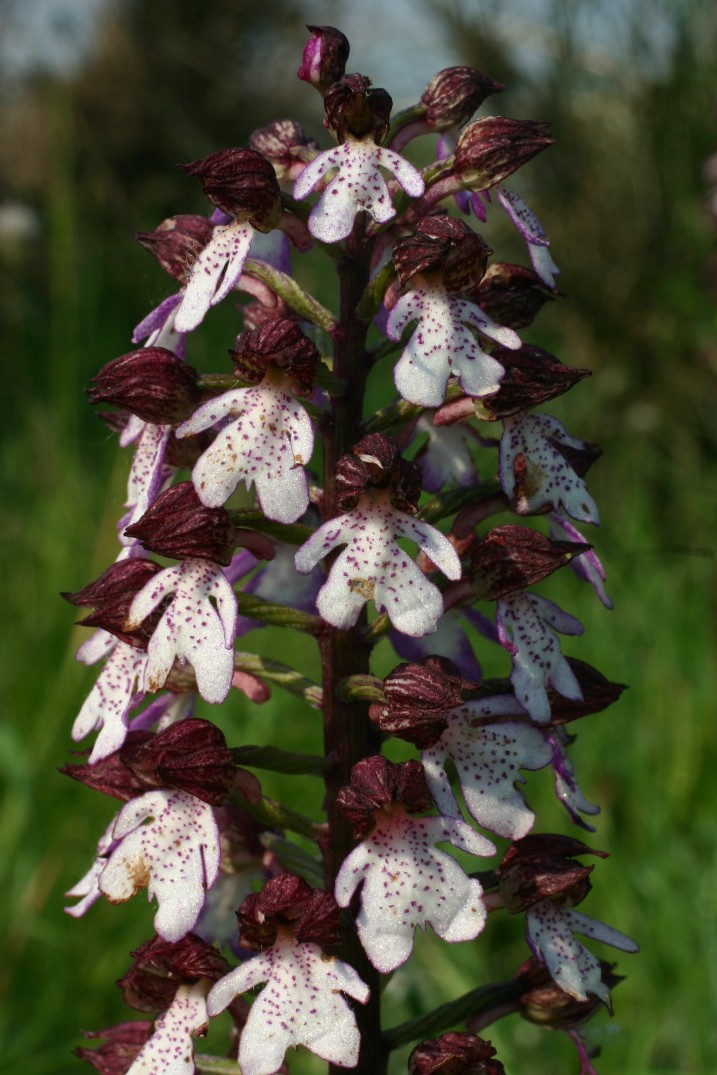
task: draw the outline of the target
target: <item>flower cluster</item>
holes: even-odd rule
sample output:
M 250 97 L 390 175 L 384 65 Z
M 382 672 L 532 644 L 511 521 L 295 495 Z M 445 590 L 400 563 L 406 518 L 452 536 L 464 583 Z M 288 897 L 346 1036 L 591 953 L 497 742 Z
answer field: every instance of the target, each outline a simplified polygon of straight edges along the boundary
M 95 631 L 76 652 L 79 661 L 102 668 L 70 731 L 77 742 L 97 732 L 86 762 L 65 767 L 67 775 L 123 804 L 98 841 L 94 864 L 71 890 L 68 914 L 83 916 L 100 897 L 119 904 L 144 889 L 156 906 L 155 936 L 140 946 L 120 986 L 128 1004 L 155 1017 L 98 1031 L 106 1043 L 77 1053 L 105 1075 L 191 1075 L 194 1040 L 226 1010 L 244 1075 L 283 1072 L 286 1049 L 304 1046 L 331 1064 L 380 1075 L 401 1034 L 380 1032 L 380 980 L 410 960 L 417 928 L 450 943 L 473 941 L 486 929 L 489 911 L 521 915 L 533 960 L 457 1033 L 450 1005 L 411 1024 L 415 1036 L 451 1031 L 417 1044 L 408 1062 L 413 1075 L 504 1072 L 491 1044 L 471 1032 L 514 1010 L 573 1034 L 585 1072 L 593 1070 L 575 1028 L 609 998 L 617 977 L 574 934 L 632 952 L 635 942 L 574 908 L 588 895 L 590 870 L 574 860 L 602 853 L 568 836 L 537 834 L 525 774 L 548 768 L 568 819 L 586 829 L 598 809 L 586 799 L 575 776 L 567 724 L 614 703 L 622 688 L 562 651 L 559 636 L 582 633 L 580 621 L 533 588 L 567 564 L 611 608 L 598 555 L 575 524 L 598 525 L 598 512 L 584 479 L 598 452 L 537 408 L 587 376 L 523 339 L 545 300 L 555 297 L 555 268 L 542 227 L 506 179 L 551 143 L 543 123 L 473 115 L 501 84 L 466 66 L 435 75 L 415 105 L 392 118 L 392 97 L 363 74 L 346 72 L 349 42 L 333 27 L 313 26 L 297 75 L 323 99 L 327 149 L 289 118 L 253 132 L 248 146 L 221 150 L 183 168 L 202 182 L 207 215 L 178 214 L 136 237 L 180 287 L 141 321 L 132 339 L 137 348 L 107 362 L 88 389 L 91 402 L 117 408 L 101 416 L 134 452 L 115 562 L 98 578 L 66 598 L 91 612 L 80 622 Z M 288 691 L 287 722 L 302 719 L 301 700 L 322 712 L 327 756 L 289 753 L 272 744 L 232 746 L 200 707 L 233 701 L 247 713 L 275 687 Z M 201 375 L 187 360 L 193 334 L 218 303 L 243 293 L 228 369 Z M 319 648 L 321 684 L 285 662 L 236 651 L 236 641 L 267 625 L 307 634 Z M 319 820 L 265 797 L 253 768 L 324 778 L 326 817 Z M 527 242 L 533 267 L 498 262 L 480 230 L 493 193 Z M 340 313 L 336 316 L 300 285 L 302 260 L 331 244 L 341 257 Z M 422 171 L 403 154 L 415 139 L 438 132 L 438 159 Z M 372 413 L 364 401 L 369 371 L 390 356 L 393 370 Z M 484 679 L 476 632 L 507 665 L 504 679 Z M 379 752 L 391 735 L 411 743 L 420 755 L 399 765 Z M 370 656 L 380 640 L 401 662 L 380 679 Z M 483 868 L 498 851 L 486 832 L 511 842 L 498 866 Z

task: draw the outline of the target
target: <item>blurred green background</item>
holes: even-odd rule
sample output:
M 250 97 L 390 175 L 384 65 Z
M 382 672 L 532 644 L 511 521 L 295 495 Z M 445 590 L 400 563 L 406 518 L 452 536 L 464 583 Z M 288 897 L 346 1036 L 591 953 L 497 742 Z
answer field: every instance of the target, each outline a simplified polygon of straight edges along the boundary
M 716 13 L 712 0 L 551 0 L 450 2 L 340 3 L 167 0 L 46 0 L 23 4 L 0 1 L 0 308 L 4 397 L 2 494 L 4 719 L 0 725 L 2 917 L 5 952 L 0 965 L 0 1072 L 40 1075 L 91 1070 L 71 1056 L 80 1027 L 95 1029 L 131 1017 L 112 983 L 128 967 L 128 952 L 149 936 L 152 913 L 141 897 L 122 909 L 99 903 L 79 922 L 62 914 L 62 893 L 84 873 L 114 804 L 56 774 L 70 757 L 72 721 L 96 673 L 76 665 L 72 657 L 81 637 L 57 591 L 78 589 L 111 562 L 129 460 L 87 407 L 82 389 L 101 364 L 129 349 L 130 328 L 169 290 L 166 277 L 129 238 L 173 213 L 205 210 L 197 191 L 173 166 L 234 144 L 276 116 L 294 115 L 321 139 L 318 98 L 294 78 L 309 22 L 338 24 L 353 42 L 350 66 L 392 91 L 398 107 L 414 101 L 436 69 L 463 62 L 482 68 L 509 86 L 492 104 L 507 115 L 551 121 L 557 145 L 530 165 L 517 184 L 548 230 L 566 296 L 543 312 L 528 337 L 595 375 L 552 409 L 578 435 L 606 449 L 589 480 L 604 520 L 596 539 L 617 608 L 609 614 L 568 571 L 543 589 L 585 622 L 585 636 L 565 647 L 631 688 L 616 707 L 580 726 L 574 754 L 585 793 L 604 808 L 593 844 L 610 851 L 584 909 L 638 939 L 643 954 L 619 959 L 627 980 L 615 992 L 616 1017 L 591 1024 L 590 1041 L 603 1046 L 600 1075 L 701 1075 L 717 1070 L 716 940 L 717 840 L 714 553 L 717 492 L 717 151 Z M 517 922 L 493 921 L 473 945 L 418 944 L 416 960 L 397 973 L 388 988 L 389 1023 L 456 996 L 476 983 L 510 976 L 525 956 Z M 239 705 L 223 723 L 234 739 L 318 749 L 317 716 L 275 688 L 271 702 L 252 713 Z M 578 1065 L 567 1039 L 512 1018 L 489 1032 L 509 1072 L 573 1073 Z M 236 329 L 236 314 L 221 309 L 192 344 L 191 360 L 217 369 Z M 531 774 L 527 792 L 543 827 L 570 832 L 542 774 Z M 495 215 L 486 235 L 502 259 L 526 260 L 519 242 Z M 295 653 L 305 669 L 314 660 L 310 642 L 299 640 Z M 257 634 L 259 648 L 271 653 L 277 636 Z M 317 1071 L 300 1053 L 291 1070 Z M 307 780 L 298 793 L 316 804 Z

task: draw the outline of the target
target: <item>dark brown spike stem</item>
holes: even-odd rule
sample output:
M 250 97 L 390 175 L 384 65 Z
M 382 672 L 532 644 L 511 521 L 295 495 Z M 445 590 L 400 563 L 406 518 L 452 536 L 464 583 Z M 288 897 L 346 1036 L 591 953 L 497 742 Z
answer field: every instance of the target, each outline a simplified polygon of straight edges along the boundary
M 364 702 L 342 700 L 337 693 L 337 684 L 348 676 L 369 673 L 370 646 L 361 641 L 359 631 L 363 618 L 354 630 L 342 631 L 328 625 L 320 638 L 324 700 L 324 743 L 326 756 L 336 762 L 326 779 L 326 805 L 329 835 L 324 853 L 326 889 L 332 892 L 338 870 L 354 845 L 350 828 L 336 806 L 338 789 L 349 782 L 352 765 L 376 750 L 376 745 Z M 361 213 L 347 242 L 343 259 L 339 262 L 340 290 L 340 319 L 334 334 L 334 373 L 346 386 L 345 393 L 332 400 L 331 416 L 323 429 L 324 471 L 324 518 L 329 520 L 340 513 L 336 499 L 335 476 L 337 460 L 359 439 L 366 379 L 369 366 L 366 354 L 367 327 L 357 316 L 357 308 L 369 279 L 370 246 L 365 242 L 365 214 Z M 368 961 L 355 932 L 345 936 L 340 956 L 355 968 L 372 992 L 367 1005 L 354 1005 L 362 1043 L 356 1075 L 381 1075 L 385 1074 L 388 1054 L 381 1034 L 380 1015 L 380 976 Z M 330 1065 L 330 1075 L 340 1075 L 345 1069 Z

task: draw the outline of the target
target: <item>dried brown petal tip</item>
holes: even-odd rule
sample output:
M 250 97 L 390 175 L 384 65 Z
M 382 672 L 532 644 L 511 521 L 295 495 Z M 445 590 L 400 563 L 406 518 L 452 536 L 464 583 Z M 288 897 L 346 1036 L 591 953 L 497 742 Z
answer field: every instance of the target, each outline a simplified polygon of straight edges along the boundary
M 201 503 L 191 482 L 183 482 L 171 487 L 160 495 L 137 522 L 126 529 L 125 534 L 140 541 L 144 547 L 158 555 L 176 559 L 199 558 L 226 565 L 230 564 L 237 542 L 236 528 L 229 514 L 223 507 L 209 508 Z
M 412 743 L 420 749 L 426 749 L 437 741 L 447 726 L 446 712 L 462 704 L 462 690 L 476 686 L 463 678 L 455 665 L 448 658 L 428 657 L 420 664 L 401 664 L 384 680 L 385 706 L 378 707 L 378 723 L 382 730 Z
M 163 269 L 171 276 L 183 284 L 193 263 L 212 237 L 213 227 L 208 219 L 199 215 L 181 214 L 164 220 L 154 231 L 145 233 L 139 232 L 134 235 L 135 240 L 156 257 Z
M 413 234 L 398 241 L 393 248 L 393 259 L 400 282 L 403 286 L 418 273 L 442 272 L 442 282 L 448 292 L 455 293 L 475 288 L 483 277 L 491 250 L 483 238 L 462 221 L 443 214 L 437 214 L 423 219 L 417 226 Z
M 432 78 L 421 97 L 421 101 L 426 107 L 425 120 L 433 130 L 442 131 L 461 125 L 468 121 L 489 95 L 505 90 L 505 86 L 488 75 L 474 68 L 467 66 L 455 66 L 440 71 Z
M 555 141 L 547 133 L 548 124 L 544 122 L 515 120 L 510 118 L 489 116 L 476 120 L 463 129 L 455 150 L 455 170 L 461 177 L 465 188 L 477 191 L 487 189 L 502 181 Z
M 498 871 L 500 894 L 507 909 L 512 913 L 521 913 L 545 899 L 550 899 L 562 906 L 573 906 L 582 901 L 590 890 L 589 876 L 594 866 L 585 867 L 572 861 L 573 857 L 587 854 L 605 858 L 607 853 L 590 847 L 573 838 L 551 834 L 534 834 L 517 841 L 510 846 L 503 858 Z
M 571 1029 L 582 1025 L 604 1008 L 602 1000 L 595 994 L 588 994 L 587 999 L 582 1002 L 564 991 L 553 981 L 545 965 L 532 957 L 520 966 L 515 978 L 525 988 L 520 999 L 521 1013 L 528 1021 L 555 1029 Z M 610 991 L 625 978 L 614 973 L 616 964 L 600 960 L 601 980 Z
M 133 964 L 129 971 L 116 983 L 122 991 L 126 1003 L 137 1010 L 153 1012 L 167 1010 L 181 984 L 196 982 L 203 977 L 215 982 L 228 972 L 228 964 L 218 951 L 195 934 L 190 933 L 177 942 L 168 942 L 157 936 L 142 945 L 132 953 Z
M 375 812 L 400 801 L 409 812 L 421 812 L 431 808 L 434 804 L 428 790 L 422 765 L 416 761 L 396 764 L 379 755 L 361 760 L 352 767 L 351 783 L 340 790 L 337 796 L 337 802 L 341 811 L 352 826 L 354 836 L 358 839 L 368 834 L 375 825 Z
M 623 684 L 611 682 L 598 671 L 587 663 L 574 658 L 568 658 L 568 662 L 579 683 L 582 693 L 582 701 L 572 701 L 554 692 L 549 692 L 552 724 L 563 724 L 603 710 L 616 702 L 627 687 Z
M 262 891 L 246 897 L 237 913 L 241 942 L 244 947 L 258 949 L 273 945 L 280 930 L 290 931 L 299 943 L 311 942 L 326 946 L 338 943 L 340 912 L 333 895 L 311 887 L 302 879 L 292 874 L 283 874 L 267 882 Z
M 177 424 L 186 418 L 199 401 L 201 393 L 198 387 L 196 370 L 168 349 L 160 347 L 145 347 L 120 356 L 105 365 L 93 379 L 93 385 L 86 391 L 91 403 L 109 403 L 128 410 L 146 422 L 161 425 Z
M 553 541 L 538 531 L 518 525 L 507 524 L 492 530 L 474 546 L 471 558 L 470 575 L 471 583 L 477 597 L 484 600 L 494 600 L 537 583 L 591 548 L 590 544 L 564 541 Z
M 393 102 L 391 96 L 382 88 L 373 87 L 370 78 L 360 74 L 351 74 L 343 77 L 328 88 L 325 94 L 324 100 L 326 115 L 326 124 L 335 134 L 339 143 L 345 142 L 347 135 L 360 140 L 371 135 L 377 144 L 381 144 L 385 138 L 388 131 Z
M 505 1075 L 505 1070 L 501 1062 L 494 1059 L 496 1051 L 492 1044 L 471 1033 L 465 1032 L 449 1032 L 436 1039 L 423 1042 L 414 1049 L 409 1058 L 408 1065 L 408 1075 L 490 1075 Z
M 312 393 L 319 359 L 319 349 L 303 332 L 298 321 L 288 318 L 266 318 L 254 328 L 244 332 L 237 338 L 234 349 L 230 351 L 238 377 L 255 384 L 260 382 L 271 365 L 284 370 L 292 379 L 292 386 L 296 394 L 305 396 Z
M 324 94 L 329 87 L 343 77 L 350 50 L 349 41 L 341 31 L 331 26 L 307 25 L 312 36 L 304 49 L 301 63 L 297 73 L 298 78 L 305 81 Z
M 222 211 L 242 222 L 248 222 L 258 230 L 269 231 L 276 227 L 281 217 L 281 196 L 275 171 L 271 163 L 255 150 L 234 148 L 215 152 L 200 160 L 179 167 L 184 171 L 200 179 L 204 195 Z
M 495 348 L 492 355 L 503 367 L 505 371 L 498 390 L 493 396 L 475 401 L 477 417 L 491 421 L 501 419 L 542 404 L 566 392 L 576 383 L 590 375 L 590 371 L 565 365 L 548 352 L 534 345 L 523 345 L 518 351 L 500 347 Z
M 232 790 L 236 769 L 231 752 L 228 748 L 223 733 L 209 721 L 198 718 L 189 718 L 174 724 L 141 743 L 126 743 L 120 752 L 122 763 L 148 787 L 176 788 L 195 796 L 210 805 L 218 806 L 224 802 Z
M 531 325 L 543 305 L 557 297 L 557 293 L 547 287 L 534 270 L 512 263 L 494 262 L 488 267 L 484 276 L 475 289 L 468 294 L 468 298 L 477 304 L 499 324 L 518 330 Z
M 84 626 L 100 628 L 108 631 L 130 645 L 140 648 L 145 648 L 160 619 L 164 608 L 163 604 L 135 630 L 129 633 L 123 629 L 134 597 L 152 577 L 162 570 L 161 566 L 150 560 L 131 559 L 114 563 L 94 582 L 76 593 L 62 593 L 63 597 L 72 604 L 79 607 L 90 607 L 95 610 L 79 622 Z

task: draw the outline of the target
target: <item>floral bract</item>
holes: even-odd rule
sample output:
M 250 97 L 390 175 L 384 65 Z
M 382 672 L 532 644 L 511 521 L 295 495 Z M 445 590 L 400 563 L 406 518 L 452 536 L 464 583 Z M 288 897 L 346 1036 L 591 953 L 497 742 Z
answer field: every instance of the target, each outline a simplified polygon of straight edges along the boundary
M 303 1045 L 322 1058 L 343 1067 L 353 1067 L 357 1064 L 360 1039 L 355 1017 L 342 993 L 364 1004 L 369 998 L 369 989 L 351 966 L 335 958 L 327 958 L 317 944 L 297 942 L 292 936 L 278 937 L 272 947 L 246 961 L 214 985 L 208 997 L 207 1007 L 210 1015 L 214 1016 L 226 1008 L 236 996 L 263 982 L 265 987 L 252 1005 L 248 1020 L 241 1036 L 238 1059 L 243 1075 L 271 1075 L 280 1068 L 287 1048 Z

